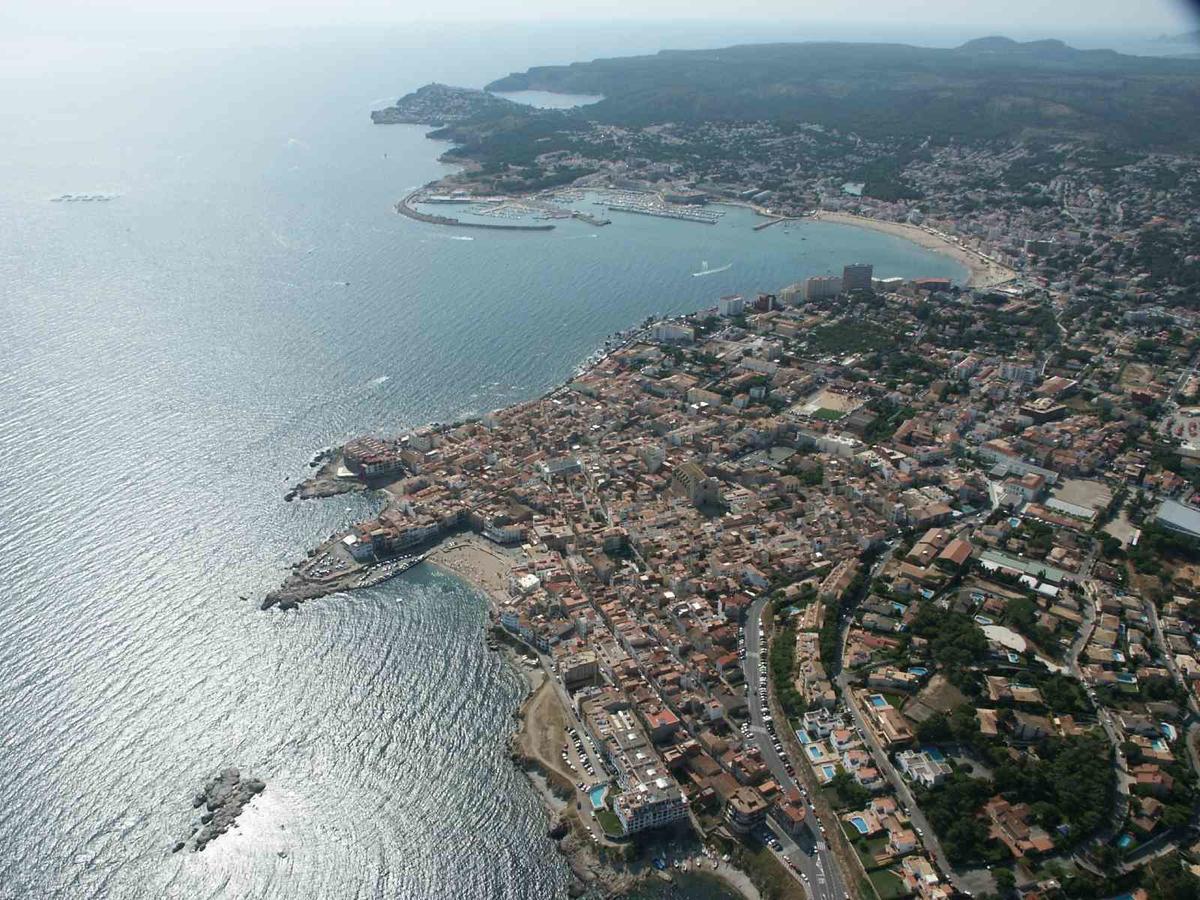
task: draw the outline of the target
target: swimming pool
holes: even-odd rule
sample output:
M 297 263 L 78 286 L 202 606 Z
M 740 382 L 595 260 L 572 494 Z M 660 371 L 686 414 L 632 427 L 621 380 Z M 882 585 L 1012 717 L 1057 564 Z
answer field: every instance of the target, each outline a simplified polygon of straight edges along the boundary
M 934 747 L 924 747 L 923 750 L 930 759 L 936 762 L 943 762 L 945 758 L 941 751 Z
M 1123 684 L 1136 684 L 1137 680 L 1136 676 L 1130 673 L 1121 672 L 1116 674 L 1116 679 Z
M 922 677 L 928 674 L 928 670 L 926 667 L 911 667 L 908 669 L 908 673 L 918 677 Z
M 864 818 L 860 816 L 852 816 L 849 821 L 858 831 L 860 834 L 865 835 L 869 833 L 869 829 Z
M 821 766 L 821 771 L 826 781 L 831 780 L 837 775 L 836 766 L 831 764 Z
M 869 703 L 876 708 L 883 708 L 889 705 L 887 701 L 882 695 L 876 694 L 869 697 Z
M 594 809 L 599 810 L 604 808 L 606 794 L 608 789 L 607 785 L 598 785 L 589 792 L 589 796 Z
M 820 745 L 815 743 L 807 746 L 806 749 L 810 757 L 814 760 L 821 758 L 824 754 L 823 749 Z
M 1118 847 L 1123 850 L 1128 848 L 1132 844 L 1134 843 L 1134 837 L 1130 834 L 1127 833 L 1122 835 L 1118 842 Z
M 977 623 L 981 625 L 986 626 L 994 624 L 993 620 L 991 618 L 981 615 L 975 615 L 974 619 Z

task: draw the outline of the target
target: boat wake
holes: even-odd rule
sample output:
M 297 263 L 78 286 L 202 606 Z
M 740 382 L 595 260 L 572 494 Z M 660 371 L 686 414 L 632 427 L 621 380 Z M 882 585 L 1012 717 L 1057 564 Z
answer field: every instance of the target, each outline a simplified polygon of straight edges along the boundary
M 732 266 L 732 262 L 720 267 L 714 268 L 709 268 L 707 261 L 703 261 L 702 266 L 700 271 L 692 273 L 692 277 L 700 277 L 717 274 L 729 270 Z

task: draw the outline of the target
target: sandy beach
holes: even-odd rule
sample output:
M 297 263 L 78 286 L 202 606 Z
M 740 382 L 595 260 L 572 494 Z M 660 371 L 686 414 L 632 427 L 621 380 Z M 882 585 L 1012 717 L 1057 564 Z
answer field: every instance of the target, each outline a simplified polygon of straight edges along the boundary
M 464 533 L 448 539 L 429 553 L 428 561 L 463 578 L 488 595 L 493 608 L 507 602 L 509 577 L 513 566 L 520 558 L 520 549 L 509 549 L 501 547 L 474 533 Z
M 820 211 L 810 216 L 814 220 L 867 228 L 911 241 L 925 248 L 948 255 L 966 267 L 969 272 L 967 287 L 988 288 L 1004 283 L 1016 277 L 1016 272 L 998 263 L 981 258 L 978 254 L 957 244 L 951 239 L 929 232 L 918 226 L 905 223 L 882 220 L 844 212 Z

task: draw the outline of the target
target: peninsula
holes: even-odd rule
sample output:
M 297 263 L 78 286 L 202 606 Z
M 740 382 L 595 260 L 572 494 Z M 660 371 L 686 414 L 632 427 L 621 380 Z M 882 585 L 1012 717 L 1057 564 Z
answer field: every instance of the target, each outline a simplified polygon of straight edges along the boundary
M 1191 853 L 1196 796 L 1200 589 L 1195 563 L 1200 532 L 1197 312 L 1165 289 L 1152 304 L 1142 291 L 1097 296 L 1094 283 L 1057 283 L 1031 276 L 996 289 L 962 289 L 943 280 L 877 281 L 869 264 L 848 264 L 841 276 L 817 276 L 757 297 L 728 296 L 698 314 L 647 323 L 615 338 L 569 382 L 528 403 L 394 437 L 360 437 L 334 452 L 299 497 L 372 486 L 386 492 L 383 511 L 321 543 L 272 598 L 289 604 L 367 582 L 399 561 L 429 559 L 474 580 L 489 597 L 496 636 L 519 646 L 534 689 L 513 752 L 541 788 L 560 844 L 579 878 L 612 884 L 662 865 L 735 866 L 766 896 L 951 898 L 1055 881 L 1079 896 L 1104 896 L 1169 877 Z M 661 857 L 663 831 L 691 843 L 684 859 Z

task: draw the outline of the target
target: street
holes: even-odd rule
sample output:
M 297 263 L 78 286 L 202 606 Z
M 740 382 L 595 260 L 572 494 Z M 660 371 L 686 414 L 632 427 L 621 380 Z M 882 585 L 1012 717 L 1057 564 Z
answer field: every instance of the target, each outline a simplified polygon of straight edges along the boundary
M 783 847 L 783 855 L 792 862 L 807 879 L 805 886 L 809 895 L 820 900 L 840 900 L 847 895 L 845 880 L 827 846 L 816 822 L 816 814 L 810 802 L 805 828 L 797 842 L 788 837 L 772 820 L 768 819 L 769 827 L 778 837 Z M 761 617 L 767 602 L 766 598 L 758 598 L 749 608 L 745 629 L 745 658 L 742 663 L 747 685 L 751 732 L 766 764 L 779 785 L 785 790 L 808 790 L 787 772 L 785 762 L 774 749 L 762 715 L 762 706 L 754 687 L 759 681 L 758 668 L 762 643 Z M 826 827 L 841 828 L 838 822 L 829 822 Z M 804 760 L 796 759 L 797 766 L 808 766 Z

